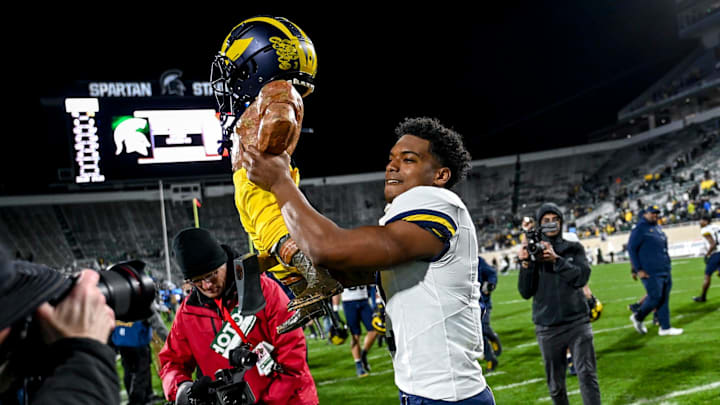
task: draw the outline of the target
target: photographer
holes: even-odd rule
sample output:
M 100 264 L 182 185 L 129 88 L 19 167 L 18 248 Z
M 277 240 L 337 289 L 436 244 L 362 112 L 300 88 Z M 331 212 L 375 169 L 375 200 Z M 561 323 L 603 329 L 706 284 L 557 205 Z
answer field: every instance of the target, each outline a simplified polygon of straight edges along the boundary
M 568 241 L 562 238 L 562 212 L 556 204 L 546 202 L 537 210 L 536 219 L 541 231 L 528 234 L 518 253 L 521 265 L 517 288 L 524 299 L 533 297 L 532 316 L 540 349 L 544 360 L 547 382 L 550 394 L 555 404 L 568 404 L 565 377 L 567 365 L 566 352 L 569 347 L 573 357 L 578 376 L 580 389 L 584 404 L 601 404 L 596 367 L 596 361 L 587 303 L 583 290 L 589 279 L 591 270 L 581 243 Z M 537 250 L 532 246 L 539 246 Z
M 119 404 L 119 382 L 115 367 L 115 356 L 113 351 L 106 343 L 115 323 L 113 310 L 106 305 L 105 298 L 97 286 L 99 275 L 95 271 L 85 270 L 80 275 L 70 293 L 54 307 L 47 303 L 71 287 L 71 281 L 59 273 L 45 266 L 19 261 L 11 261 L 6 251 L 0 246 L 0 342 L 1 346 L 0 385 L 0 402 L 4 405 L 20 403 L 45 404 Z M 34 320 L 29 327 L 39 327 L 37 342 L 31 340 L 34 328 L 26 336 L 23 332 L 27 324 L 25 320 L 34 313 Z
M 278 367 L 260 374 L 260 361 L 243 375 L 257 402 L 270 405 L 300 404 L 314 405 L 318 403 L 316 388 L 306 361 L 307 350 L 304 336 L 300 328 L 284 334 L 277 334 L 277 326 L 289 319 L 293 313 L 287 311 L 288 298 L 277 283 L 262 274 L 260 280 L 266 306 L 254 315 L 242 316 L 238 313 L 232 316 L 238 305 L 237 285 L 235 281 L 233 260 L 237 255 L 227 245 L 220 245 L 208 231 L 200 228 L 190 228 L 180 231 L 173 241 L 174 256 L 186 279 L 193 283 L 193 291 L 180 305 L 169 335 L 159 355 L 161 377 L 166 398 L 179 404 L 192 399 L 210 403 L 209 381 L 218 369 L 229 369 L 231 365 L 228 359 L 229 351 L 240 341 L 248 342 L 255 349 L 266 343 L 272 346 L 271 356 Z M 192 383 L 193 372 L 197 367 L 203 376 Z

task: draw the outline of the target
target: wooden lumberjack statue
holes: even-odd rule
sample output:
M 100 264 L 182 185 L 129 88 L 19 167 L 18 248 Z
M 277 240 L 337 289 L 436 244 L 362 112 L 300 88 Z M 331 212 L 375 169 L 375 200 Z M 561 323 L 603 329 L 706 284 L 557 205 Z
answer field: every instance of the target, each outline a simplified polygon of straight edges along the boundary
M 213 63 L 211 78 L 225 132 L 222 148 L 230 150 L 235 191 L 235 204 L 242 223 L 260 257 L 276 258 L 278 263 L 268 270 L 297 296 L 288 305 L 288 310 L 296 310 L 295 314 L 278 328 L 278 333 L 286 333 L 324 315 L 333 316 L 325 300 L 343 291 L 343 285 L 331 277 L 327 269 L 315 267 L 290 237 L 274 196 L 258 187 L 247 178 L 246 171 L 240 165 L 240 154 L 246 145 L 254 145 L 261 151 L 277 154 L 287 151 L 291 156 L 299 140 L 304 112 L 303 98 L 314 90 L 313 80 L 317 69 L 317 62 L 313 44 L 300 28 L 285 18 L 260 16 L 248 19 L 236 26 L 225 39 L 220 52 Z M 289 167 L 295 182 L 299 184 L 298 168 Z

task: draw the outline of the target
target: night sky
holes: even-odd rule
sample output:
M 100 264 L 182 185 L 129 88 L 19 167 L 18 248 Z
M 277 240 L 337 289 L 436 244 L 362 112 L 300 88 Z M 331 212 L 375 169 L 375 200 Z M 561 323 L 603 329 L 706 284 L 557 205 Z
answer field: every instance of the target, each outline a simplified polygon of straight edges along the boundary
M 207 10 L 174 7 L 130 8 L 101 12 L 79 9 L 70 15 L 68 7 L 47 10 L 20 47 L 26 51 L 29 69 L 37 79 L 26 83 L 39 113 L 36 139 L 50 147 L 35 148 L 37 160 L 33 173 L 20 180 L 5 173 L 0 192 L 11 192 L 54 181 L 57 167 L 63 163 L 52 146 L 58 134 L 44 123 L 39 99 L 59 94 L 76 80 L 119 81 L 156 80 L 163 71 L 174 68 L 184 71 L 183 80 L 208 80 L 211 60 L 228 32 L 243 19 L 259 14 L 282 15 L 299 25 L 314 42 L 318 57 L 317 91 L 305 99 L 305 126 L 314 128 L 314 134 L 302 137 L 295 158 L 305 178 L 383 170 L 389 148 L 394 143 L 393 128 L 405 116 L 434 116 L 463 134 L 474 160 L 585 143 L 586 134 L 616 123 L 617 112 L 699 45 L 695 40 L 679 40 L 673 0 L 566 1 L 522 2 L 526 5 L 482 7 L 480 13 L 443 3 L 442 7 L 385 10 L 390 3 L 352 3 L 351 7 L 331 4 L 322 13 L 298 6 L 244 7 L 240 1 L 232 8 L 208 4 Z

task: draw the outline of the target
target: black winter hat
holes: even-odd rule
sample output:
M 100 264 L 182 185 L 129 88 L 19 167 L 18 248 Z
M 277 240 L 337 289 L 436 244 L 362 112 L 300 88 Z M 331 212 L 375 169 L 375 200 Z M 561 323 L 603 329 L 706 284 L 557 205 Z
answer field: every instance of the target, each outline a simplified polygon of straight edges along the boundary
M 188 279 L 208 273 L 216 269 L 228 261 L 228 255 L 218 242 L 207 230 L 200 228 L 187 228 L 180 231 L 175 237 L 172 244 L 173 252 L 175 259 L 181 270 L 185 279 Z
M 536 213 L 536 220 L 537 224 L 540 224 L 542 216 L 548 213 L 553 213 L 557 215 L 564 224 L 564 221 L 562 211 L 560 207 L 556 204 L 551 202 L 547 202 L 540 206 Z
M 43 302 L 58 298 L 58 296 L 71 289 L 72 281 L 60 273 L 46 266 L 25 261 L 11 260 L 10 255 L 4 247 L 0 245 L 0 329 L 4 329 L 35 311 Z

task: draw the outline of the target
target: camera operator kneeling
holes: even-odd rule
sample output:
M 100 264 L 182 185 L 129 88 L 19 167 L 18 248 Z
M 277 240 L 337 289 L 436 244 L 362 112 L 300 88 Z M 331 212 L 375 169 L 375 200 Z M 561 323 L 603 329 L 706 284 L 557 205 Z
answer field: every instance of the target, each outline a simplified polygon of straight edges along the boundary
M 569 348 L 575 363 L 581 393 L 584 405 L 601 403 L 591 325 L 587 301 L 583 293 L 583 286 L 588 282 L 591 270 L 587 260 L 583 246 L 578 242 L 571 242 L 562 238 L 562 212 L 558 206 L 552 203 L 544 203 L 537 212 L 536 217 L 539 229 L 529 233 L 518 253 L 521 265 L 517 288 L 524 299 L 533 297 L 532 316 L 540 349 L 544 360 L 547 383 L 554 404 L 568 404 L 565 380 L 567 365 L 566 352 Z M 533 243 L 543 249 L 532 249 Z
M 45 266 L 21 261 L 11 261 L 5 249 L 0 247 L 0 399 L 1 405 L 25 404 L 120 404 L 119 383 L 115 367 L 115 353 L 106 343 L 115 324 L 114 312 L 106 303 L 106 299 L 98 287 L 99 274 L 91 270 L 83 271 L 72 286 L 72 280 Z M 53 307 L 47 301 L 56 300 L 71 287 L 70 293 Z M 34 313 L 34 322 L 29 320 Z

